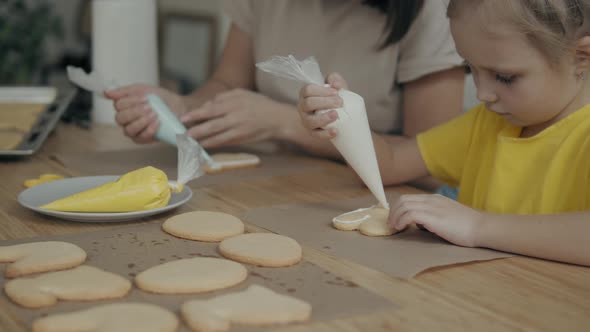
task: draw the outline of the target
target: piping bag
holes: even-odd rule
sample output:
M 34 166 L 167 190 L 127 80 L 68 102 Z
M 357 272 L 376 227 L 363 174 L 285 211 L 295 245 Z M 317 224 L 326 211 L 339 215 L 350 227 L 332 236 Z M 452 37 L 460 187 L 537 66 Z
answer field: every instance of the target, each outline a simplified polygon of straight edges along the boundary
M 388 209 L 389 205 L 386 199 L 383 185 L 374 148 L 363 98 L 355 93 L 341 88 L 338 92 L 343 101 L 343 107 L 336 109 L 339 118 L 323 128 L 337 128 L 338 135 L 330 140 L 352 168 L 353 168 L 376 198 L 381 206 Z M 274 56 L 267 60 L 256 64 L 257 67 L 263 71 L 282 77 L 310 84 L 324 85 L 324 77 L 321 72 L 318 63 L 313 56 L 301 61 L 290 55 L 286 57 L 280 56 Z M 321 110 L 322 113 L 329 110 Z
M 173 193 L 178 193 L 182 191 L 186 183 L 204 174 L 202 157 L 199 146 L 195 146 L 195 141 L 184 135 L 179 134 L 176 138 L 178 149 L 178 173 L 176 181 L 169 181 L 164 172 L 151 166 L 144 167 L 124 174 L 115 181 L 106 183 L 97 187 L 54 201 L 40 207 L 49 210 L 72 212 L 127 212 L 147 210 L 163 207 L 167 205 Z
M 151 108 L 157 115 L 159 122 L 159 127 L 155 136 L 157 140 L 173 145 L 177 145 L 176 134 L 185 134 L 187 130 L 174 113 L 169 108 L 161 98 L 155 94 L 147 94 L 146 98 Z M 115 82 L 106 80 L 97 73 L 93 72 L 89 74 L 86 73 L 80 68 L 68 66 L 67 71 L 68 78 L 75 84 L 84 89 L 102 96 L 106 90 L 114 88 L 118 86 Z M 200 150 L 201 156 L 212 169 L 220 167 L 215 163 L 207 152 L 201 146 Z M 196 140 L 190 138 L 196 145 L 200 146 Z
M 102 185 L 52 202 L 40 207 L 50 210 L 73 212 L 127 212 L 147 210 L 163 207 L 167 205 L 173 192 L 177 193 L 182 191 L 186 183 L 204 174 L 203 165 L 208 164 L 203 148 L 192 138 L 183 133 L 174 135 L 174 142 L 178 149 L 177 181 L 169 181 L 165 173 L 159 169 L 149 166 L 132 171 L 123 175 L 115 181 L 106 183 Z M 83 88 L 102 93 L 106 87 L 103 81 L 94 74 L 86 75 L 83 71 L 79 70 L 83 74 L 78 82 L 74 81 Z M 67 68 L 70 76 L 72 72 L 76 75 L 76 69 Z

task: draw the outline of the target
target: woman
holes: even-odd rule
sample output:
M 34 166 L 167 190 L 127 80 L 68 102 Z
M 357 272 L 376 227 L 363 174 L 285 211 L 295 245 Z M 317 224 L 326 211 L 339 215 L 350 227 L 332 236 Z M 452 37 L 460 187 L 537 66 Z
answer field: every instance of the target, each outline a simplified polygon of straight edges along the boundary
M 326 0 L 319 1 L 259 0 L 255 1 L 241 0 L 226 3 L 226 11 L 232 19 L 229 35 L 220 62 L 211 78 L 201 87 L 188 96 L 180 96 L 164 89 L 142 85 L 133 85 L 110 91 L 105 94 L 115 102 L 117 123 L 123 127 L 127 135 L 139 143 L 151 142 L 158 127 L 157 118 L 146 103 L 145 93 L 155 93 L 161 96 L 189 129 L 189 134 L 207 148 L 271 139 L 293 143 L 310 153 L 330 158 L 341 158 L 335 148 L 328 142 L 314 138 L 307 134 L 300 121 L 296 105 L 300 85 L 256 70 L 255 63 L 274 55 L 292 54 L 298 58 L 315 55 L 324 73 L 338 71 L 347 78 L 349 88 L 364 97 L 370 125 L 374 133 L 395 141 L 398 136 L 412 136 L 461 114 L 463 95 L 464 72 L 449 31 L 449 22 L 445 15 L 446 7 L 443 1 L 394 0 L 390 1 Z M 338 74 L 328 78 L 328 82 L 338 81 Z

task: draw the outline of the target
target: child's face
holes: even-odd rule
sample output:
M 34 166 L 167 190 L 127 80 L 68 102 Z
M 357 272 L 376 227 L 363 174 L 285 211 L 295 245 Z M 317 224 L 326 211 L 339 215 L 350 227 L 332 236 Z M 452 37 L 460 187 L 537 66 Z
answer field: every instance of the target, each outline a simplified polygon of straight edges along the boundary
M 481 26 L 490 20 L 477 14 L 465 13 L 451 20 L 451 28 L 457 49 L 471 67 L 477 88 L 478 99 L 485 103 L 488 109 L 499 114 L 511 123 L 517 126 L 543 129 L 561 119 L 577 109 L 573 102 L 579 89 L 572 57 L 571 62 L 552 66 L 546 57 L 527 40 L 524 36 L 505 24 L 498 23 L 497 27 L 485 29 Z

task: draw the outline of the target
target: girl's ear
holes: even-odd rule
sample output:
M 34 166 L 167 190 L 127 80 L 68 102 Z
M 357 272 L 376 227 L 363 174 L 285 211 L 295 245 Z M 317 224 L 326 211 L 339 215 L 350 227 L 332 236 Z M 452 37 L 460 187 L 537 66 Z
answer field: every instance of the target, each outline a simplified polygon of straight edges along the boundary
M 576 74 L 580 75 L 581 74 L 590 71 L 590 36 L 585 36 L 581 38 L 576 42 Z

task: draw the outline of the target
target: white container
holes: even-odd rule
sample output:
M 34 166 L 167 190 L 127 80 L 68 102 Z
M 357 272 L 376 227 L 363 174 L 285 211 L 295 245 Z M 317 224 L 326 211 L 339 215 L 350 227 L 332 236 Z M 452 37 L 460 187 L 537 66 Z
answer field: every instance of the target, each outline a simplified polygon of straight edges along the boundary
M 136 83 L 144 83 L 152 85 L 158 85 L 157 15 L 157 7 L 156 0 L 93 0 L 92 7 L 92 63 L 93 71 L 98 73 L 102 77 L 121 86 Z M 112 101 L 95 94 L 93 98 L 93 104 L 92 119 L 97 123 L 115 124 L 115 111 Z

